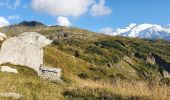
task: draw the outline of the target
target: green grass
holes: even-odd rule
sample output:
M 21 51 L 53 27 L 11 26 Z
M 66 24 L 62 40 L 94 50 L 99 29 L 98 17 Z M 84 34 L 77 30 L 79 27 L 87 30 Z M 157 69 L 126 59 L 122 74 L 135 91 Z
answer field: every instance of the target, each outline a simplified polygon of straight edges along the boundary
M 14 29 L 6 28 L 0 28 L 1 32 L 5 31 L 8 37 L 17 35 L 23 32 L 28 31 L 33 31 L 38 32 L 51 39 L 54 39 L 55 41 L 52 45 L 44 48 L 44 64 L 48 66 L 62 69 L 62 73 L 61 78 L 64 82 L 62 84 L 58 84 L 43 80 L 37 76 L 36 72 L 24 66 L 14 65 L 9 66 L 15 68 L 19 71 L 19 74 L 5 73 L 0 72 L 0 92 L 16 92 L 24 95 L 24 99 L 29 100 L 66 100 L 64 99 L 75 100 L 83 99 L 85 100 L 104 99 L 108 100 L 117 99 L 137 99 L 142 100 L 146 99 L 167 100 L 170 98 L 169 89 L 170 89 L 168 85 L 166 87 L 165 83 L 168 84 L 169 80 L 168 78 L 162 79 L 158 70 L 160 66 L 156 65 L 152 65 L 146 62 L 146 59 L 151 52 L 159 56 L 167 62 L 170 62 L 170 52 L 169 50 L 170 46 L 169 42 L 163 41 L 161 40 L 157 41 L 145 40 L 136 38 L 118 37 L 120 36 L 113 37 L 92 32 L 75 28 L 57 27 L 28 27 L 18 26 Z M 108 63 L 112 65 L 108 66 Z
M 22 66 L 18 66 L 10 65 L 10 67 L 15 68 L 19 71 L 19 74 L 7 73 L 3 72 L 5 73 L 0 72 L 0 79 L 1 77 L 0 86 L 0 92 L 15 92 L 23 95 L 24 96 L 24 100 L 45 100 L 50 98 L 53 99 L 61 99 L 63 98 L 61 94 L 60 96 L 60 92 L 62 91 L 62 85 L 57 85 L 54 83 L 50 83 L 52 82 L 45 81 L 38 77 L 35 71 L 26 67 Z
M 55 66 L 61 66 L 62 70 L 62 78 L 64 82 L 61 84 L 52 83 L 48 81 L 43 80 L 37 76 L 36 72 L 24 66 L 13 65 L 5 64 L 17 69 L 19 72 L 19 74 L 5 73 L 0 72 L 0 77 L 1 79 L 0 84 L 0 88 L 1 88 L 0 92 L 16 92 L 22 94 L 26 100 L 46 100 L 48 99 L 53 100 L 57 100 L 71 99 L 69 100 L 78 99 L 102 99 L 104 98 L 109 100 L 114 99 L 148 99 L 148 98 L 155 99 L 165 98 L 165 99 L 169 98 L 168 94 L 169 88 L 162 86 L 153 86 L 151 90 L 148 85 L 142 82 L 136 82 L 138 81 L 132 83 L 127 81 L 120 80 L 123 78 L 116 79 L 112 76 L 113 81 L 109 81 L 110 78 L 108 77 L 109 73 L 113 73 L 113 71 L 108 72 L 110 69 L 94 66 L 95 67 L 90 66 L 93 65 L 89 63 L 80 59 L 76 58 L 75 57 L 73 61 L 73 57 L 60 51 L 53 47 L 50 46 L 43 49 L 45 54 L 44 58 L 45 62 L 46 65 Z M 84 73 L 86 78 L 79 77 L 79 73 Z M 115 77 L 117 78 L 123 76 L 120 74 L 116 74 Z M 116 71 L 117 72 L 115 68 L 114 71 Z M 96 78 L 97 80 L 94 79 Z

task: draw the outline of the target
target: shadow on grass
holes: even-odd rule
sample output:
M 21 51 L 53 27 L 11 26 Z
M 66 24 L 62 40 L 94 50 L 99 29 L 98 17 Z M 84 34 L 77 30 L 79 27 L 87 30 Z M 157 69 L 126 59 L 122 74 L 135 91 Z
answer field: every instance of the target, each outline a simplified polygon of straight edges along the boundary
M 63 92 L 63 96 L 70 100 L 149 100 L 149 97 L 145 96 L 135 96 L 131 95 L 129 96 L 118 94 L 115 93 L 106 89 L 102 89 L 99 88 L 95 89 L 78 89 L 70 90 Z

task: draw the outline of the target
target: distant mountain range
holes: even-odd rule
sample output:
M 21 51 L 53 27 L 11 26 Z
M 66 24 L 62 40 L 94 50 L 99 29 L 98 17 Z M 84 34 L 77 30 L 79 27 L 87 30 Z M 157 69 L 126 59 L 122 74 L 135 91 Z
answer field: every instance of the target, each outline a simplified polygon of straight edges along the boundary
M 134 23 L 130 24 L 128 27 L 122 28 L 118 28 L 114 30 L 115 29 L 105 29 L 100 32 L 101 33 L 110 34 L 108 35 L 116 36 L 116 35 L 129 37 L 134 38 L 140 38 L 151 39 L 155 40 L 159 39 L 166 40 L 170 41 L 170 25 L 164 26 L 164 27 L 160 25 L 154 24 L 147 24 L 149 23 L 143 24 L 135 24 Z M 19 26 L 26 26 L 30 27 L 41 26 L 46 26 L 46 25 L 40 22 L 36 21 L 24 21 L 16 25 Z
M 134 38 L 136 37 L 140 38 L 153 39 L 157 39 L 170 40 L 170 25 L 168 25 L 165 27 L 159 26 L 161 25 L 153 24 L 138 24 L 140 25 L 135 24 L 131 24 L 127 27 L 123 28 L 119 28 L 115 30 L 112 30 L 114 31 L 110 34 L 113 35 L 117 35 L 130 37 Z

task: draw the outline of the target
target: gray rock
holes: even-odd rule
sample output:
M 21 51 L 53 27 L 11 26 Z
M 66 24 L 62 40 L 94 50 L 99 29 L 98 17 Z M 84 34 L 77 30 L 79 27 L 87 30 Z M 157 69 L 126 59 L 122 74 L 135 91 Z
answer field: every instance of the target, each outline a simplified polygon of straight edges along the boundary
M 12 98 L 17 99 L 22 99 L 24 97 L 20 94 L 12 92 L 7 92 L 9 93 L 0 93 L 0 97 Z
M 170 73 L 169 73 L 165 70 L 163 70 L 163 74 L 165 78 L 170 78 Z
M 19 72 L 15 69 L 8 66 L 1 66 L 1 72 L 13 73 L 17 73 Z
M 146 60 L 147 62 L 153 65 L 157 64 L 156 63 L 154 56 L 153 57 L 152 53 L 150 53 Z
M 17 65 L 28 66 L 28 67 L 33 69 L 37 72 L 39 76 L 45 79 L 47 79 L 53 81 L 57 81 L 60 79 L 60 75 L 61 69 L 55 68 L 44 68 L 42 69 L 39 67 L 43 66 L 43 47 L 44 47 L 52 43 L 52 41 L 39 34 L 35 32 L 25 32 L 25 33 L 18 35 L 20 36 L 10 38 L 3 42 L 0 53 L 0 64 L 7 63 L 9 63 Z
M 27 66 L 33 69 L 38 72 L 39 72 L 39 69 L 40 65 L 43 65 L 43 50 L 42 48 L 46 46 L 52 42 L 53 41 L 51 41 L 43 36 L 37 33 L 33 32 L 27 32 L 29 33 L 24 33 L 18 36 L 19 37 L 14 37 L 10 38 L 3 42 L 0 53 L 0 64 L 4 63 L 8 63 L 9 62 L 13 64 Z
M 59 82 L 63 82 L 60 80 L 61 74 L 61 69 L 57 68 L 52 68 L 44 67 L 40 67 L 40 71 L 39 74 L 41 77 L 42 78 L 46 80 L 52 81 L 53 82 L 57 82 L 58 83 Z

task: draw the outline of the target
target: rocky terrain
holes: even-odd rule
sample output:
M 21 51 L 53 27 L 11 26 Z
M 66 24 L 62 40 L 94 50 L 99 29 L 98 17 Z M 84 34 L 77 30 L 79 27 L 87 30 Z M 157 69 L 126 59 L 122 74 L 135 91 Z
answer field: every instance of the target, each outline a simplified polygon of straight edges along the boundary
M 146 39 L 132 38 L 117 36 L 111 36 L 100 34 L 86 30 L 81 29 L 72 27 L 52 26 L 39 25 L 39 22 L 30 23 L 28 21 L 27 24 L 22 24 L 9 26 L 0 28 L 0 32 L 5 33 L 7 38 L 1 42 L 1 49 L 3 52 L 3 44 L 10 39 L 13 38 L 22 36 L 22 33 L 27 32 L 36 32 L 44 36 L 48 39 L 54 41 L 49 45 L 42 46 L 43 52 L 43 66 L 49 66 L 53 68 L 46 67 L 39 67 L 36 69 L 25 63 L 24 64 L 18 63 L 11 63 L 11 61 L 6 61 L 5 63 L 1 63 L 1 66 L 10 66 L 13 72 L 9 72 L 3 71 L 0 72 L 0 77 L 2 81 L 0 81 L 0 93 L 7 93 L 9 92 L 22 94 L 20 95 L 27 100 L 33 99 L 34 100 L 45 100 L 49 99 L 53 100 L 60 99 L 71 99 L 69 100 L 78 99 L 109 100 L 118 99 L 116 100 L 124 99 L 145 100 L 151 99 L 164 100 L 168 100 L 170 97 L 169 90 L 170 92 L 170 52 L 169 50 L 170 46 L 170 42 L 162 40 L 150 40 Z M 39 68 L 46 73 L 47 68 L 54 71 L 54 68 L 60 68 L 61 70 L 61 78 L 62 82 L 58 83 L 49 80 L 45 77 L 43 78 L 39 77 L 37 71 Z M 30 56 L 29 58 L 34 56 L 34 50 L 28 53 L 26 57 Z M 22 38 L 23 42 L 29 40 L 28 36 L 27 38 Z M 11 56 L 16 54 L 15 53 L 9 53 L 8 57 L 13 57 Z M 16 46 L 10 44 L 8 48 L 13 48 Z M 31 62 L 29 64 L 34 62 L 35 60 L 31 59 L 27 59 Z M 19 73 L 14 73 L 15 68 Z M 5 48 L 4 52 L 12 50 L 13 49 L 6 50 Z M 17 50 L 22 46 L 19 45 Z M 27 33 L 27 35 L 31 35 L 31 33 Z M 29 50 L 32 47 L 28 46 Z M 3 99 L 7 97 L 2 97 Z M 24 62 L 25 60 L 21 61 Z

